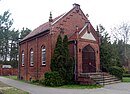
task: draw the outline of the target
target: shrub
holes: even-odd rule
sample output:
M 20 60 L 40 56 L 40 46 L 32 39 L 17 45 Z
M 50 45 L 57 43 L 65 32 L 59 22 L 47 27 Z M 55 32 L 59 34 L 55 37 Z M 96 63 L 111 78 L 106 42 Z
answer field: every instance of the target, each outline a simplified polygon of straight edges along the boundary
M 113 67 L 109 68 L 109 73 L 113 75 L 114 75 L 120 79 L 122 79 L 123 75 L 123 68 L 115 66 L 111 66 Z
M 54 52 L 51 59 L 51 70 L 52 72 L 55 71 L 59 73 L 60 77 L 64 80 L 64 84 L 70 84 L 74 82 L 74 61 L 71 57 L 69 52 L 68 43 L 68 39 L 67 35 L 65 35 L 63 41 L 61 35 L 59 35 L 57 39 L 56 45 L 54 51 Z
M 39 83 L 39 80 L 32 80 L 31 83 Z
M 43 78 L 39 80 L 39 84 L 45 85 L 44 84 L 44 79 Z
M 129 71 L 128 68 L 124 68 L 124 72 L 126 75 Z
M 65 83 L 64 82 L 59 73 L 57 72 L 46 72 L 44 76 L 45 77 L 44 81 L 44 85 L 49 86 L 55 87 L 56 86 L 61 86 Z
M 130 77 L 130 74 L 123 74 L 123 77 Z

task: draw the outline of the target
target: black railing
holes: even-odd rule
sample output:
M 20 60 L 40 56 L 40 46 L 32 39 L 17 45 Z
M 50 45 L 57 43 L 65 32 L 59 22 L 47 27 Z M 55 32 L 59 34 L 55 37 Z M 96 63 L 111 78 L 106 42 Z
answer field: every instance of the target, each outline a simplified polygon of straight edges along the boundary
M 100 65 L 100 71 L 102 74 L 102 75 L 103 87 L 105 85 L 104 82 L 104 72 L 102 71 L 102 67 L 103 68 L 101 64 Z
M 105 85 L 104 82 L 104 72 L 102 70 L 102 66 L 100 64 L 100 71 L 98 72 L 101 72 L 103 84 L 103 87 Z M 96 69 L 96 66 L 92 65 L 90 61 L 89 65 Z M 89 74 L 89 76 L 90 76 L 90 75 Z

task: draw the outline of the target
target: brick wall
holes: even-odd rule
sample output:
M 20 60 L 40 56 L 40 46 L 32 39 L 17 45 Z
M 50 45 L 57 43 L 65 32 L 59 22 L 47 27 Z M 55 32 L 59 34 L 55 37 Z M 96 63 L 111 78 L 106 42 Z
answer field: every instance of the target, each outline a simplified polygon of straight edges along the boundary
M 88 20 L 80 9 L 78 12 L 75 8 L 70 11 L 61 19 L 53 25 L 51 26 L 53 27 L 49 28 L 50 30 L 50 32 L 45 32 L 23 41 L 20 44 L 20 51 L 19 49 L 20 55 L 20 77 L 25 80 L 35 79 L 39 79 L 43 76 L 45 72 L 50 71 L 50 66 L 51 58 L 53 51 L 55 47 L 55 44 L 57 40 L 57 36 L 60 34 L 62 35 L 60 36 L 68 35 L 69 40 L 77 40 L 76 56 L 77 64 L 77 68 L 78 76 L 82 71 L 82 49 L 86 46 L 90 44 L 93 48 L 95 50 L 96 60 L 96 70 L 99 70 L 99 65 L 100 61 L 99 54 L 100 53 L 99 48 L 98 41 L 94 42 L 89 40 L 80 40 L 80 37 L 77 32 L 81 30 L 85 25 Z M 42 65 L 41 62 L 41 47 L 44 46 L 46 47 L 46 65 Z M 30 49 L 33 48 L 34 54 L 34 66 L 30 66 Z M 74 57 L 74 43 L 70 43 L 69 45 L 70 51 L 71 56 Z M 23 66 L 21 66 L 21 54 L 24 49 L 25 55 L 24 54 L 25 59 L 25 65 Z M 92 27 L 91 30 L 95 32 L 95 29 L 94 31 Z M 63 32 L 61 32 L 61 29 L 63 29 Z M 94 34 L 96 33 L 92 33 L 96 36 L 98 36 Z M 52 34 L 49 33 L 52 32 Z
M 32 40 L 28 41 L 25 42 L 21 44 L 20 48 L 20 58 L 23 50 L 25 53 L 24 57 L 25 61 L 24 64 L 25 62 L 24 66 L 22 66 L 20 62 L 20 66 L 20 75 L 21 79 L 27 80 L 40 79 L 43 75 L 45 72 L 50 70 L 50 66 L 51 54 L 51 46 L 50 39 L 50 35 L 48 34 L 49 35 L 44 35 L 44 37 L 38 36 L 33 38 Z M 42 65 L 41 52 L 42 46 L 45 46 L 46 50 L 46 65 Z M 33 49 L 34 53 L 34 65 L 32 66 L 30 66 L 30 49 Z M 20 59 L 20 61 L 21 63 L 21 58 Z
M 0 75 L 5 75 L 3 76 L 12 75 L 17 75 L 18 73 L 18 69 L 16 68 L 0 68 Z

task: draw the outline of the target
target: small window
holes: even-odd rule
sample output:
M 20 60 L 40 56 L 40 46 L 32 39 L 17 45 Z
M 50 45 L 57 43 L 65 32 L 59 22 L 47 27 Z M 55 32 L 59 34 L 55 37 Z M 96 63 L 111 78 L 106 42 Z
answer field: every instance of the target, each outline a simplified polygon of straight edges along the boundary
M 24 51 L 22 51 L 22 66 L 24 66 Z
M 34 53 L 32 48 L 30 51 L 30 66 L 33 66 L 34 64 Z
M 41 62 L 42 60 L 42 65 L 46 65 L 46 51 L 45 47 L 42 47 L 42 49 L 41 53 L 42 51 L 41 56 L 42 54 L 41 59 L 42 59 Z

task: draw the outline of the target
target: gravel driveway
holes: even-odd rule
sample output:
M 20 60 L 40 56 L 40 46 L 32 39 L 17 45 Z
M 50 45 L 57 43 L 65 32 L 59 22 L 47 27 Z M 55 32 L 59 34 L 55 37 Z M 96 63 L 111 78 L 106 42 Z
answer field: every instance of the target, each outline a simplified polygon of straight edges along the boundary
M 17 88 L 31 93 L 32 94 L 130 94 L 130 83 L 120 83 L 116 84 L 108 85 L 102 88 L 94 89 L 64 89 L 54 88 L 50 88 L 39 86 L 34 85 L 22 82 L 21 82 L 14 80 L 2 77 L 0 77 L 0 81 L 1 81 L 7 84 Z

